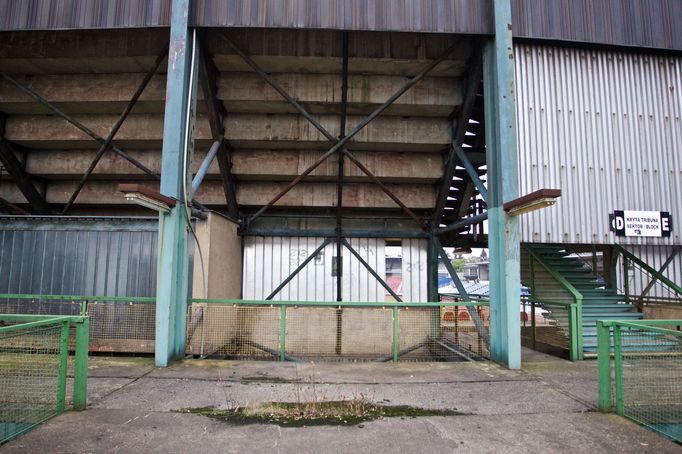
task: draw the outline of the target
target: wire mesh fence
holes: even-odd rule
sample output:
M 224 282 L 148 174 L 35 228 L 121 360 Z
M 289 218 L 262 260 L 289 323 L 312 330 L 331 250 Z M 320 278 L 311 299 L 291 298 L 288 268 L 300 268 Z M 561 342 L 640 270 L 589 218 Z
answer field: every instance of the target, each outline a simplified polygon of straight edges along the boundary
M 522 344 L 530 348 L 565 357 L 571 357 L 571 347 L 576 325 L 581 322 L 577 319 L 576 306 L 562 302 L 545 301 L 541 302 L 535 301 L 531 298 L 522 298 L 521 331 Z
M 57 392 L 60 372 L 60 343 L 62 324 L 57 323 L 47 326 L 41 326 L 9 332 L 0 332 L 0 443 L 10 439 L 59 413 Z
M 156 307 L 154 298 L 142 297 L 111 297 L 81 296 L 1 294 L 0 299 L 0 314 L 17 314 L 69 316 L 89 315 L 91 320 L 90 333 L 90 351 L 97 352 L 153 353 L 155 346 L 155 317 Z M 74 348 L 73 342 L 74 337 L 70 336 L 70 349 Z
M 440 303 L 354 303 L 278 302 L 274 304 L 252 301 L 212 300 L 195 300 L 188 308 L 187 325 L 187 353 L 208 357 L 222 357 L 232 359 L 297 360 L 310 359 L 340 361 L 456 361 L 477 360 L 489 357 L 487 341 L 488 320 L 486 302 L 479 302 L 453 308 Z
M 67 369 L 69 365 L 69 339 L 71 332 L 70 327 L 74 327 L 74 352 L 73 371 L 74 381 L 73 406 L 76 410 L 85 408 L 87 397 L 87 335 L 89 320 L 81 316 L 57 316 L 2 314 L 0 318 L 0 444 L 17 436 L 65 410 L 66 400 Z
M 600 409 L 611 410 L 611 403 L 614 401 L 617 413 L 677 441 L 682 442 L 682 350 L 682 320 L 668 321 L 649 320 L 629 323 L 625 322 L 599 322 L 600 337 L 599 341 L 600 395 Z M 614 357 L 613 362 L 614 373 L 612 381 L 610 354 L 611 349 Z

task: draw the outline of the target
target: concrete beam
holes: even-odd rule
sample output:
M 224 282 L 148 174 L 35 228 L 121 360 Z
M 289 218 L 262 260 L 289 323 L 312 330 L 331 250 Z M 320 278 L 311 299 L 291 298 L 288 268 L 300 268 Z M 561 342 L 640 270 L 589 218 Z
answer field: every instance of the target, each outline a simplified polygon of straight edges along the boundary
M 238 178 L 246 180 L 289 180 L 297 175 L 311 162 L 324 152 L 306 151 L 234 150 L 234 169 Z M 408 153 L 366 152 L 356 152 L 355 155 L 374 173 L 386 182 L 399 182 L 428 183 L 438 179 L 442 168 L 441 155 L 429 153 L 412 154 Z M 46 150 L 28 154 L 26 168 L 29 173 L 38 177 L 64 180 L 75 179 L 83 173 L 92 154 L 92 150 Z M 129 180 L 152 179 L 145 174 L 130 173 L 131 165 L 117 155 L 106 154 L 93 172 L 93 179 L 124 179 Z M 130 155 L 157 173 L 160 169 L 160 152 L 156 150 L 128 150 Z M 330 159 L 313 172 L 307 180 L 318 181 L 336 176 L 336 160 Z M 366 176 L 351 163 L 345 163 L 345 169 L 350 181 L 366 181 Z M 206 154 L 206 150 L 196 150 L 192 171 L 196 172 L 201 161 Z M 209 168 L 207 179 L 220 179 L 218 165 L 214 162 Z
M 282 199 L 276 206 L 304 208 L 334 207 L 336 203 L 335 183 L 301 183 Z M 392 209 L 398 207 L 377 186 L 370 183 L 348 183 L 344 189 L 344 206 L 349 208 Z M 76 206 L 126 205 L 123 195 L 117 191 L 118 181 L 101 181 L 92 180 L 86 184 L 76 200 Z M 237 197 L 240 206 L 262 206 L 284 187 L 286 183 L 274 183 L 242 182 L 239 187 Z M 402 185 L 387 185 L 409 208 L 424 209 L 432 208 L 435 195 L 433 185 L 400 184 Z M 226 206 L 224 193 L 220 180 L 204 181 L 195 198 L 205 205 L 216 206 Z M 53 181 L 46 184 L 46 199 L 48 203 L 59 204 L 65 203 L 73 191 L 75 181 Z M 0 185 L 0 197 L 14 204 L 26 204 L 26 200 L 14 184 L 4 180 Z M 149 181 L 146 185 L 158 189 L 158 183 Z
M 168 29 L 122 29 L 120 30 L 80 30 L 56 31 L 3 32 L 3 38 L 0 42 L 0 59 L 3 72 L 14 74 L 72 74 L 95 73 L 131 73 L 144 72 L 153 65 L 157 55 L 161 53 L 168 41 Z M 166 66 L 164 62 L 162 69 L 165 73 Z
M 93 113 L 97 114 L 118 113 L 122 111 L 145 74 L 95 74 L 18 76 L 17 81 L 34 90 L 67 113 Z M 295 113 L 293 107 L 255 73 L 223 73 L 218 79 L 218 95 L 230 113 Z M 448 116 L 461 101 L 459 80 L 440 77 L 430 77 L 423 80 L 395 102 L 383 115 L 420 116 Z M 277 74 L 272 77 L 289 93 L 303 103 L 309 112 L 320 114 L 340 113 L 341 81 L 337 74 Z M 355 75 L 349 78 L 348 100 L 349 104 L 348 113 L 352 115 L 369 114 L 401 87 L 406 78 L 397 76 Z M 5 80 L 0 80 L 0 110 L 10 115 L 44 114 L 49 112 L 23 92 Z M 134 108 L 133 113 L 163 113 L 165 98 L 165 75 L 156 75 L 149 83 Z
M 311 162 L 315 162 L 324 151 L 292 150 L 232 150 L 233 174 L 241 180 L 276 181 L 289 181 L 302 172 Z M 385 182 L 434 183 L 441 177 L 443 166 L 441 153 L 401 153 L 379 152 L 356 152 L 355 156 L 371 171 Z M 77 179 L 84 172 L 92 158 L 93 150 L 43 150 L 28 153 L 26 159 L 27 173 L 47 179 Z M 152 178 L 134 169 L 130 163 L 114 153 L 106 153 L 92 172 L 92 179 L 147 180 Z M 128 154 L 155 172 L 160 173 L 160 150 L 127 150 Z M 338 170 L 336 158 L 329 158 L 305 180 L 310 181 L 329 180 L 335 178 Z M 344 165 L 346 180 L 353 182 L 367 181 L 367 177 L 353 163 L 346 161 Z M 195 158 L 192 165 L 192 172 L 195 173 L 206 154 L 206 149 L 195 150 Z M 218 164 L 214 161 L 207 172 L 206 180 L 220 179 Z
M 224 122 L 226 136 L 234 148 L 286 149 L 324 149 L 331 146 L 328 140 L 302 117 L 295 115 L 236 114 L 227 116 Z M 379 117 L 360 132 L 349 145 L 348 149 L 387 151 L 425 151 L 438 152 L 450 143 L 450 124 L 446 118 L 429 118 Z M 96 148 L 98 144 L 82 132 L 61 118 L 41 115 L 11 116 L 6 121 L 6 138 L 27 148 L 40 149 L 59 149 Z M 121 128 L 115 141 L 118 146 L 125 148 L 160 148 L 163 128 L 163 116 L 151 114 L 131 115 Z M 106 136 L 117 119 L 116 115 L 81 115 L 76 117 L 98 134 Z M 196 143 L 198 148 L 208 148 L 212 140 L 210 129 L 204 116 L 198 116 L 196 131 Z M 334 135 L 338 135 L 340 121 L 338 116 L 320 115 L 318 119 L 323 126 Z M 363 117 L 348 116 L 349 130 L 361 121 Z

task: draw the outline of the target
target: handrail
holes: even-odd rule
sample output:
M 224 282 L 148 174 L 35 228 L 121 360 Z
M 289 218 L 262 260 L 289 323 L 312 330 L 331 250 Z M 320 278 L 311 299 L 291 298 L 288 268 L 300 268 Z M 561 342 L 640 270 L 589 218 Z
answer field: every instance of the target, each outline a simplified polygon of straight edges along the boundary
M 335 307 L 368 307 L 372 308 L 391 307 L 428 308 L 458 306 L 489 306 L 489 300 L 481 300 L 465 302 L 452 302 L 448 301 L 438 302 L 399 302 L 395 301 L 373 302 L 329 301 L 286 301 L 264 300 L 218 299 L 193 298 L 188 301 L 191 303 L 198 303 L 236 305 L 283 306 L 312 306 Z
M 156 302 L 156 297 L 127 297 L 105 296 L 64 295 L 52 295 L 30 294 L 0 294 L 0 299 L 21 299 L 44 300 L 53 300 L 79 302 L 98 302 L 102 301 L 123 302 L 127 303 L 131 302 L 150 303 Z
M 538 256 L 530 247 L 524 246 L 531 256 L 542 265 L 545 270 L 555 279 L 561 283 L 564 288 L 570 292 L 575 299 L 582 303 L 582 294 L 569 282 L 562 276 L 555 271 Z
M 583 346 L 582 305 L 583 296 L 572 284 L 543 261 L 541 257 L 537 254 L 529 247 L 525 244 L 525 248 L 533 260 L 540 264 L 560 285 L 572 295 L 574 302 L 562 305 L 568 308 L 569 314 L 569 356 L 572 361 L 582 360 L 584 356 Z M 546 302 L 538 298 L 531 294 L 531 301 L 534 303 L 539 302 L 544 304 Z M 551 301 L 545 304 L 552 305 Z
M 674 282 L 672 281 L 642 260 L 620 245 L 614 243 L 613 247 L 616 250 L 645 270 L 658 280 L 662 282 L 679 294 L 682 295 L 682 288 Z

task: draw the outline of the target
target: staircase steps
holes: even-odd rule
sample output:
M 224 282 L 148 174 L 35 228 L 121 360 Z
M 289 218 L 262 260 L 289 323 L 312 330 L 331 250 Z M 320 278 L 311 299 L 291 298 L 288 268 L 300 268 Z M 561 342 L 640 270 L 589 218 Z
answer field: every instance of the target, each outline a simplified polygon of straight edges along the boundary
M 544 265 L 570 283 L 582 296 L 582 311 L 583 349 L 584 353 L 592 354 L 597 352 L 597 320 L 610 320 L 633 321 L 641 320 L 644 316 L 638 312 L 633 304 L 625 303 L 625 296 L 618 294 L 616 290 L 604 288 L 604 284 L 592 272 L 588 264 L 576 257 L 563 246 L 530 244 L 524 246 L 533 252 Z M 637 331 L 636 335 L 623 336 L 623 351 L 663 352 L 673 347 L 678 343 L 666 341 L 661 334 L 652 332 L 645 334 Z M 535 285 L 547 295 L 565 295 L 567 291 L 556 279 L 544 275 L 536 278 Z M 543 317 L 556 321 L 559 327 L 568 327 L 568 313 L 564 310 L 560 311 L 547 306 Z M 530 268 L 526 262 L 522 268 L 522 280 L 525 286 L 531 287 Z M 524 257 L 528 260 L 531 254 L 526 254 Z

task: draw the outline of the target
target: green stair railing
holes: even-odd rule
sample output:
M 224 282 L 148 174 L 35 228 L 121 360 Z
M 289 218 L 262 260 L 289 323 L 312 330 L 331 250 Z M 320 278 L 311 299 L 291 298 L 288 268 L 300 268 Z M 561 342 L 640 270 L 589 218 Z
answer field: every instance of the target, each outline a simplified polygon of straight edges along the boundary
M 568 345 L 569 357 L 571 361 L 582 360 L 584 356 L 583 349 L 582 306 L 583 295 L 566 279 L 529 246 L 523 245 L 530 258 L 530 281 L 531 295 L 529 299 L 531 306 L 531 325 L 533 342 L 535 342 L 535 308 L 539 306 L 545 308 L 550 312 L 564 312 L 568 321 L 567 325 Z M 542 294 L 538 294 L 538 286 L 536 282 L 536 264 L 540 266 L 556 283 L 561 289 L 569 295 L 566 301 L 560 301 L 556 296 L 548 297 Z

